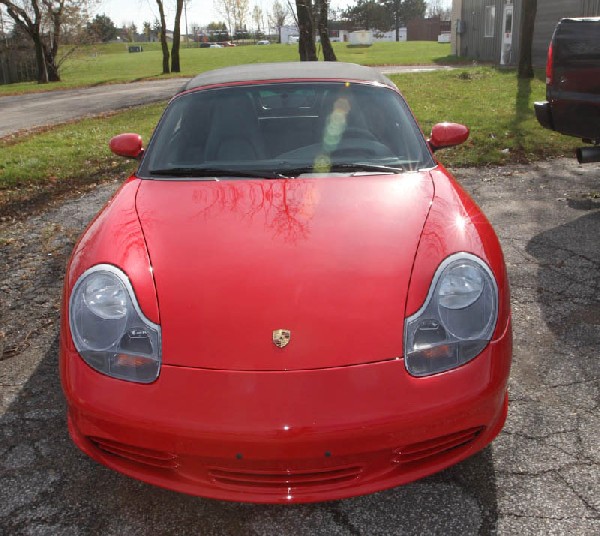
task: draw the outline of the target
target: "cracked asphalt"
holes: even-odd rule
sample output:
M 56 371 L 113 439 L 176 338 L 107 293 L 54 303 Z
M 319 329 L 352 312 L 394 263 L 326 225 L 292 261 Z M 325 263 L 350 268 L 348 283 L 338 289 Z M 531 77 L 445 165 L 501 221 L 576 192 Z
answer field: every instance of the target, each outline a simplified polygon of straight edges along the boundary
M 368 496 L 335 502 L 294 506 L 261 506 L 205 500 L 155 488 L 106 469 L 79 452 L 69 440 L 65 420 L 65 407 L 57 372 L 58 311 L 64 263 L 77 235 L 119 184 L 105 184 L 79 197 L 51 205 L 43 213 L 18 221 L 0 223 L 0 310 L 3 325 L 10 320 L 17 328 L 0 345 L 0 535 L 144 535 L 148 534 L 257 535 L 485 535 L 489 534 L 548 535 L 600 535 L 600 419 L 598 415 L 600 362 L 600 165 L 579 166 L 575 160 L 563 159 L 528 165 L 455 170 L 455 174 L 493 222 L 503 246 L 511 280 L 514 323 L 514 360 L 510 383 L 510 409 L 505 429 L 490 447 L 452 468 L 415 483 Z

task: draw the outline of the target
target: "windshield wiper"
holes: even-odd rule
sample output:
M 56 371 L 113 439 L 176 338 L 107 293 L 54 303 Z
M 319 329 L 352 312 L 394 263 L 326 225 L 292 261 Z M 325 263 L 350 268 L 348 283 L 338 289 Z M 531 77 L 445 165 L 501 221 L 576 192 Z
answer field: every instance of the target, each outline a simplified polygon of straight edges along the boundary
M 320 170 L 310 166 L 287 169 L 283 167 L 282 173 L 289 176 L 295 176 L 312 173 L 345 172 L 366 172 L 391 173 L 396 174 L 404 172 L 404 168 L 400 167 L 365 163 L 333 163 L 328 166 L 326 170 Z
M 331 171 L 358 171 L 356 172 L 365 171 L 375 171 L 391 173 L 400 173 L 404 171 L 403 167 L 383 165 L 379 164 L 361 163 L 337 164 L 333 163 L 331 166 Z
M 216 178 L 221 177 L 232 177 L 255 178 L 272 179 L 287 178 L 284 174 L 271 171 L 245 171 L 213 167 L 209 168 L 201 167 L 173 167 L 171 168 L 156 169 L 148 171 L 152 175 L 165 176 L 199 178 L 212 177 Z

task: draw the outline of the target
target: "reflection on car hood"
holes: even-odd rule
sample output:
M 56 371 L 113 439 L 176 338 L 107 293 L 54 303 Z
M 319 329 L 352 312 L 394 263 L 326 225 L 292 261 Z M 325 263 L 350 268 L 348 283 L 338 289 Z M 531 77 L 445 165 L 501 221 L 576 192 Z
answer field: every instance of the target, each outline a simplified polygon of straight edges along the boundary
M 285 180 L 240 180 L 215 182 L 143 180 L 136 201 L 155 276 L 162 329 L 164 363 L 181 366 L 237 370 L 286 370 L 334 367 L 391 359 L 402 355 L 403 322 L 407 288 L 417 245 L 433 198 L 433 184 L 428 172 L 410 174 Z M 281 349 L 272 342 L 275 330 L 290 330 L 291 336 L 288 345 Z

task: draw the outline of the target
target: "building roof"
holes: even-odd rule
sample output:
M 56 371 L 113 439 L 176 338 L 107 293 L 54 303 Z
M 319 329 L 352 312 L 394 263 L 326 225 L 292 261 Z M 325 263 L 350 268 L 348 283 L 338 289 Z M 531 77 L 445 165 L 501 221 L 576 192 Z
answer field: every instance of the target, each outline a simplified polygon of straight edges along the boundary
M 377 70 L 351 63 L 335 62 L 283 62 L 279 63 L 250 64 L 230 67 L 205 72 L 197 76 L 184 85 L 181 91 L 185 91 L 196 88 L 216 84 L 224 84 L 238 82 L 267 80 L 308 79 L 341 80 L 374 82 L 389 86 L 395 87 L 391 81 Z

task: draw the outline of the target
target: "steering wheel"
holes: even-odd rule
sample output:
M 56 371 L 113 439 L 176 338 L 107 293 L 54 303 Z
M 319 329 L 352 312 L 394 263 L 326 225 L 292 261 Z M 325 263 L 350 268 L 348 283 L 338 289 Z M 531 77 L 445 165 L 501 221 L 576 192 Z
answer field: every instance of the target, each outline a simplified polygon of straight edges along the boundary
M 350 157 L 354 159 L 357 158 L 364 158 L 375 157 L 379 156 L 378 151 L 373 148 L 369 147 L 342 147 L 338 148 L 331 152 L 331 156 L 341 158 Z
M 364 158 L 379 158 L 392 156 L 388 147 L 378 141 L 364 138 L 342 137 L 342 139 L 337 147 L 331 151 L 331 156 L 341 158 L 347 157 L 353 160 Z M 362 129 L 357 129 L 360 134 Z
M 363 139 L 371 141 L 380 141 L 368 130 L 363 128 L 355 127 L 347 127 L 344 131 L 341 138 L 356 139 Z

